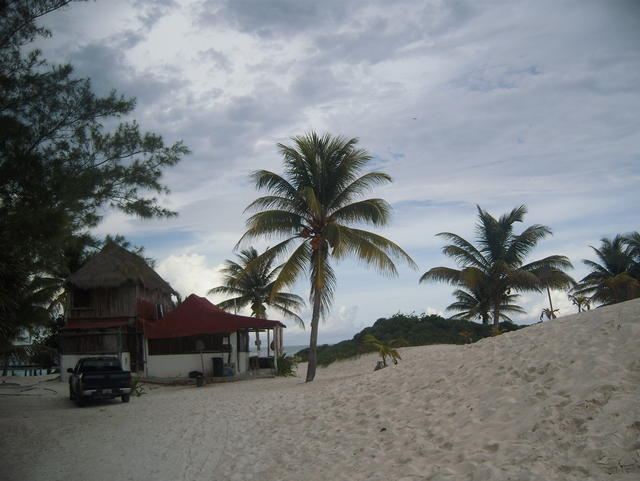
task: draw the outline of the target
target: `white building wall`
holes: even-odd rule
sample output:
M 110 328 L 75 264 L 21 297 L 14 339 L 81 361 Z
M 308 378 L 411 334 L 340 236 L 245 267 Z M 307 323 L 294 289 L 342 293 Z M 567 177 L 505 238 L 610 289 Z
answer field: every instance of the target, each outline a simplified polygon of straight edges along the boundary
M 201 357 L 200 353 L 192 354 L 156 355 L 150 355 L 147 361 L 147 368 L 149 377 L 168 378 L 187 378 L 190 371 L 204 371 L 205 376 L 213 376 L 213 365 L 212 358 L 216 357 L 222 358 L 226 361 L 226 354 L 222 353 L 209 353 L 204 352 Z
M 167 378 L 187 378 L 190 371 L 197 371 L 204 372 L 204 376 L 213 376 L 213 363 L 212 358 L 222 358 L 226 366 L 230 358 L 232 364 L 236 364 L 237 360 L 237 336 L 233 333 L 229 336 L 232 349 L 231 356 L 227 353 L 221 353 L 207 352 L 190 354 L 152 355 L 147 354 L 146 367 L 146 373 L 148 377 Z M 148 345 L 145 341 L 145 352 L 148 353 Z M 235 366 L 235 374 L 242 371 L 238 371 L 238 366 Z
M 110 356 L 112 355 L 72 354 L 64 354 L 60 356 L 60 366 L 61 380 L 66 383 L 70 375 L 67 371 L 68 368 L 75 368 L 78 361 L 82 358 L 89 357 Z M 128 371 L 130 370 L 130 352 L 121 352 L 120 359 L 122 364 L 123 370 Z M 113 354 L 113 356 L 117 356 L 117 354 Z
M 238 372 L 243 373 L 248 371 L 249 356 L 249 352 L 240 352 L 238 357 L 239 361 Z

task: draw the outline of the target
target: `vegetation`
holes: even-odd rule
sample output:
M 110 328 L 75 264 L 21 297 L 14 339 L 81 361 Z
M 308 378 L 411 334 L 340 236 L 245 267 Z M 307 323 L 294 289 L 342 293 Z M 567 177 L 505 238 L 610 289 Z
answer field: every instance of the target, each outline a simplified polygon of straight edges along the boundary
M 266 251 L 263 256 L 269 258 L 282 256 L 296 246 L 281 267 L 273 286 L 273 294 L 292 284 L 306 271 L 311 276 L 310 300 L 312 307 L 309 360 L 306 381 L 314 380 L 317 361 L 316 348 L 320 316 L 329 310 L 336 281 L 330 260 L 352 255 L 383 273 L 396 275 L 396 267 L 392 259 L 401 259 L 413 266 L 414 262 L 398 245 L 377 234 L 347 225 L 352 223 L 372 225 L 378 227 L 388 224 L 391 208 L 383 199 L 375 198 L 355 200 L 374 186 L 390 182 L 392 178 L 381 172 L 360 173 L 371 158 L 367 152 L 356 147 L 357 140 L 327 134 L 320 136 L 313 132 L 306 135 L 292 138 L 294 146 L 278 145 L 283 158 L 285 172 L 284 177 L 263 169 L 252 174 L 257 188 L 267 190 L 270 194 L 257 199 L 247 207 L 247 211 L 257 211 L 247 221 L 248 230 L 240 240 L 257 237 L 283 236 L 287 238 Z
M 590 268 L 591 272 L 583 278 L 573 292 L 574 299 L 581 297 L 588 297 L 589 302 L 604 305 L 608 305 L 640 297 L 640 235 L 637 231 L 626 235 L 616 235 L 613 239 L 605 238 L 601 239 L 601 246 L 597 248 L 591 246 L 599 261 L 583 260 L 584 264 Z
M 145 389 L 145 386 L 141 379 L 136 377 L 133 377 L 131 383 L 131 392 L 134 396 L 139 397 L 147 393 Z
M 304 321 L 293 311 L 302 309 L 305 302 L 295 294 L 273 291 L 275 279 L 282 266 L 273 267 L 273 257 L 259 256 L 256 248 L 250 247 L 241 251 L 238 257 L 238 262 L 227 259 L 222 272 L 224 276 L 224 285 L 213 288 L 207 292 L 211 295 L 222 294 L 236 296 L 217 304 L 221 309 L 237 311 L 250 305 L 252 316 L 263 319 L 267 317 L 266 311 L 267 305 L 285 316 L 293 319 L 304 328 Z
M 590 310 L 590 301 L 589 297 L 582 295 L 576 295 L 569 293 L 568 297 L 572 304 L 576 306 L 578 310 L 578 312 L 582 312 L 584 310 Z
M 142 132 L 136 121 L 122 122 L 109 132 L 103 125 L 132 113 L 136 102 L 113 92 L 101 98 L 95 94 L 88 79 L 74 78 L 71 65 L 50 65 L 37 50 L 29 51 L 29 46 L 36 38 L 50 36 L 49 32 L 35 23 L 39 17 L 70 4 L 68 0 L 35 0 L 30 2 L 1 2 L 0 7 L 0 82 L 3 90 L 0 99 L 0 276 L 0 345 L 7 347 L 23 329 L 41 324 L 48 318 L 42 314 L 55 298 L 43 299 L 45 292 L 55 296 L 60 290 L 47 287 L 48 281 L 59 276 L 69 264 L 66 254 L 82 241 L 87 230 L 97 224 L 106 208 L 115 208 L 132 215 L 149 218 L 176 215 L 161 206 L 154 194 L 168 192 L 161 182 L 162 170 L 176 164 L 189 151 L 180 141 L 167 147 L 159 135 Z
M 407 340 L 399 338 L 400 339 L 394 339 L 388 342 L 381 341 L 371 334 L 367 334 L 363 336 L 362 343 L 366 346 L 374 348 L 381 357 L 383 366 L 387 367 L 386 359 L 389 357 L 395 365 L 402 358 L 396 348 L 402 346 L 406 346 L 409 344 Z
M 544 308 L 541 313 L 539 319 L 541 322 L 545 318 L 548 320 L 556 319 L 557 317 L 556 313 L 559 312 L 559 309 Z
M 387 318 L 378 319 L 372 326 L 366 328 L 354 335 L 352 339 L 343 341 L 333 345 L 324 345 L 318 346 L 318 364 L 322 366 L 328 365 L 336 361 L 347 359 L 369 352 L 374 352 L 376 348 L 363 342 L 366 336 L 371 335 L 383 343 L 389 343 L 396 339 L 404 339 L 408 346 L 430 345 L 437 344 L 464 344 L 477 341 L 483 338 L 493 336 L 492 331 L 488 326 L 460 319 L 446 319 L 437 315 L 427 315 L 403 314 L 399 313 Z M 513 331 L 521 327 L 509 322 L 500 322 L 500 330 L 504 332 Z M 303 361 L 307 361 L 309 350 L 305 349 L 295 354 Z
M 291 377 L 296 375 L 296 371 L 299 358 L 295 356 L 288 356 L 284 354 L 278 357 L 277 368 L 277 375 L 284 377 Z
M 510 320 L 505 313 L 522 312 L 522 309 L 514 304 L 515 296 L 512 292 L 539 291 L 544 288 L 559 288 L 571 285 L 575 281 L 563 271 L 572 267 L 567 257 L 555 255 L 525 264 L 526 257 L 539 241 L 552 233 L 548 227 L 541 225 L 532 225 L 519 234 L 513 233 L 513 227 L 516 222 L 521 222 L 528 209 L 523 205 L 496 219 L 478 206 L 479 221 L 476 227 L 476 246 L 456 234 L 445 232 L 437 234 L 451 242 L 443 248 L 443 253 L 456 261 L 460 268 L 436 267 L 429 270 L 420 278 L 420 282 L 433 281 L 447 282 L 459 288 L 454 294 L 459 300 L 447 308 L 461 312 L 459 317 L 466 319 L 480 318 L 487 325 L 491 315 L 496 328 L 501 319 Z

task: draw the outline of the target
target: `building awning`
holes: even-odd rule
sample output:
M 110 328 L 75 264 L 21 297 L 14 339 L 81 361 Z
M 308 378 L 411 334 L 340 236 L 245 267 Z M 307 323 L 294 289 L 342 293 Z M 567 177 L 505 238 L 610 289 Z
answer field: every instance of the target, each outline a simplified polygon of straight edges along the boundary
M 192 294 L 184 300 L 185 301 L 159 321 L 151 322 L 145 322 L 145 336 L 149 339 L 163 339 L 185 337 L 206 334 L 218 334 L 235 332 L 239 329 L 272 329 L 278 327 L 286 327 L 282 322 L 236 315 L 224 311 L 214 305 L 205 298 Z
M 112 318 L 107 320 L 87 320 L 83 319 L 75 320 L 71 320 L 61 329 L 66 330 L 80 329 L 84 330 L 93 329 L 102 329 L 120 327 L 128 326 L 129 322 L 128 318 Z

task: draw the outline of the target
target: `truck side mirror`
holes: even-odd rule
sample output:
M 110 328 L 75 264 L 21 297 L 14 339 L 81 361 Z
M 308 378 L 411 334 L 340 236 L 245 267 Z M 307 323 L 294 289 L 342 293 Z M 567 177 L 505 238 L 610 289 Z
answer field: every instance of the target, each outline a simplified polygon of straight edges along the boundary
M 73 373 L 73 369 L 72 368 L 68 368 L 67 371 L 69 373 Z

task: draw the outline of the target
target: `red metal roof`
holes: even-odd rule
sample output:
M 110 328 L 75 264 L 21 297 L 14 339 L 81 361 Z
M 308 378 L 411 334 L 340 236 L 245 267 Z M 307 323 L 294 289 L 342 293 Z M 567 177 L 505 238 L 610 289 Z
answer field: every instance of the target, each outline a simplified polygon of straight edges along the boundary
M 61 329 L 101 329 L 117 327 L 123 327 L 129 325 L 129 320 L 126 318 L 111 318 L 106 320 L 87 320 L 85 319 L 71 320 Z
M 158 321 L 145 323 L 145 336 L 150 339 L 162 339 L 184 337 L 205 334 L 232 333 L 240 329 L 261 329 L 279 327 L 286 327 L 282 322 L 231 314 L 220 309 L 205 298 L 192 294 L 174 310 L 169 313 L 162 319 Z

